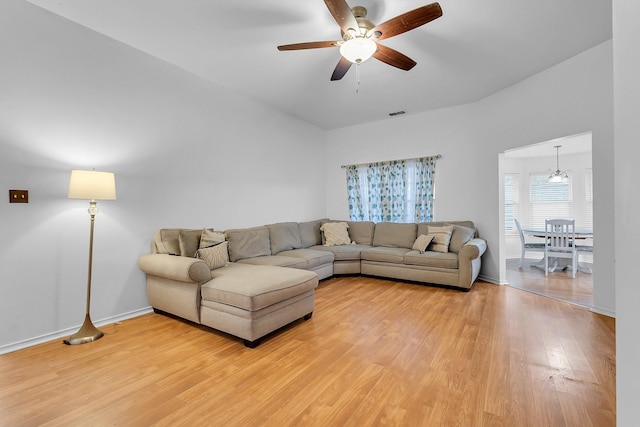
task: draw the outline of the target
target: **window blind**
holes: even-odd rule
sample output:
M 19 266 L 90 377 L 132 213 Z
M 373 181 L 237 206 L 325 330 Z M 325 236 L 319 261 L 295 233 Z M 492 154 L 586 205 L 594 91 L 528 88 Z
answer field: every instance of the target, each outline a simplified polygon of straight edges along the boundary
M 517 229 L 513 220 L 518 216 L 519 192 L 519 174 L 515 173 L 508 173 L 504 175 L 504 221 L 505 232 L 509 234 L 517 234 Z
M 593 178 L 592 169 L 590 168 L 585 171 L 585 206 L 586 214 L 585 223 L 585 227 L 589 229 L 593 229 Z
M 566 182 L 560 183 L 550 183 L 547 181 L 548 177 L 548 173 L 530 173 L 530 206 L 531 210 L 530 219 L 530 225 L 534 228 L 543 228 L 545 225 L 545 219 L 552 218 L 566 218 L 573 217 L 572 188 L 572 176 L 571 172 L 567 171 L 569 178 Z

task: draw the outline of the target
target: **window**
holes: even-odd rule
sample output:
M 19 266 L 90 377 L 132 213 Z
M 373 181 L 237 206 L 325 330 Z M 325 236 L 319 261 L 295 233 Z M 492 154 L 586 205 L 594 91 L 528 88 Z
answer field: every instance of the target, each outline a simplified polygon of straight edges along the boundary
M 572 177 L 571 173 L 567 171 L 569 178 L 566 182 L 560 183 L 550 183 L 547 181 L 548 173 L 530 173 L 530 196 L 531 207 L 530 226 L 534 228 L 544 228 L 546 218 L 554 218 L 573 217 L 572 188 Z
M 585 227 L 588 229 L 593 229 L 593 178 L 592 169 L 587 169 L 585 173 L 585 212 L 586 210 Z
M 517 233 L 517 229 L 515 225 L 514 220 L 518 215 L 519 191 L 519 174 L 511 174 L 509 173 L 504 175 L 504 222 L 505 232 L 509 234 L 513 234 Z
M 433 205 L 435 166 L 437 156 L 412 159 L 373 163 L 361 165 L 352 165 L 347 167 L 347 188 L 350 217 L 352 221 L 420 222 L 431 221 L 433 217 Z

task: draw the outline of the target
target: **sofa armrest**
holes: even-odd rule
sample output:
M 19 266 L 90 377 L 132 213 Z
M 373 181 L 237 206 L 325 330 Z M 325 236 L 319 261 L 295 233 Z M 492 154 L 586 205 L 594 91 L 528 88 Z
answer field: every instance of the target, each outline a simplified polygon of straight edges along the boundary
M 478 238 L 473 238 L 464 245 L 463 246 L 458 255 L 459 269 L 459 281 L 458 286 L 467 290 L 471 288 L 479 273 L 481 266 L 481 257 L 487 249 L 487 245 L 485 240 Z
M 212 279 L 211 271 L 204 261 L 201 259 L 163 254 L 149 254 L 141 256 L 138 263 L 139 268 L 147 274 L 187 283 L 192 282 L 203 283 Z
M 487 245 L 485 240 L 478 238 L 473 238 L 463 245 L 462 249 L 460 250 L 459 257 L 460 259 L 464 258 L 470 260 L 478 258 L 486 251 Z

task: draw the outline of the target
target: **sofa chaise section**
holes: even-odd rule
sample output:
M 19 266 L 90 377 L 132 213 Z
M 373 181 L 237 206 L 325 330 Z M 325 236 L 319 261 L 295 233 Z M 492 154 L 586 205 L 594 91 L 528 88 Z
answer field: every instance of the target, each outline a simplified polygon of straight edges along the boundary
M 318 284 L 318 275 L 313 271 L 300 268 L 284 268 L 272 265 L 254 265 L 238 262 L 230 263 L 218 268 L 212 268 L 202 260 L 192 256 L 199 246 L 190 239 L 199 240 L 199 234 L 193 230 L 177 229 L 163 229 L 156 232 L 156 238 L 152 244 L 152 253 L 141 257 L 138 262 L 139 268 L 147 274 L 147 291 L 150 303 L 154 310 L 168 313 L 242 338 L 248 347 L 254 347 L 262 337 L 300 318 L 310 319 L 314 309 L 314 290 Z M 247 244 L 251 245 L 257 243 L 252 239 Z M 300 258 L 292 258 L 295 262 Z
M 212 271 L 212 279 L 201 286 L 202 299 L 200 320 L 202 324 L 244 339 L 247 347 L 254 347 L 260 338 L 300 318 L 310 319 L 314 310 L 314 291 L 318 284 L 318 277 L 315 272 L 298 269 L 236 263 L 232 263 L 225 267 Z

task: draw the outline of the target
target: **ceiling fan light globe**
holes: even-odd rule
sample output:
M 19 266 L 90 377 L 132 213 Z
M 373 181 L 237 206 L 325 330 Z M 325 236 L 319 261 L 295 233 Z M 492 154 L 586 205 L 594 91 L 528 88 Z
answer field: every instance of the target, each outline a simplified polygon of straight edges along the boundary
M 362 37 L 357 37 L 347 40 L 340 48 L 340 52 L 343 57 L 353 63 L 360 63 L 365 61 L 371 57 L 377 50 L 377 45 L 373 40 Z

